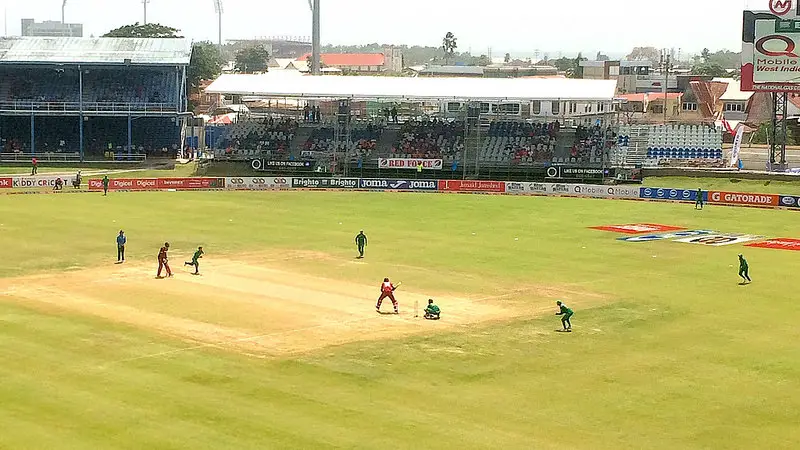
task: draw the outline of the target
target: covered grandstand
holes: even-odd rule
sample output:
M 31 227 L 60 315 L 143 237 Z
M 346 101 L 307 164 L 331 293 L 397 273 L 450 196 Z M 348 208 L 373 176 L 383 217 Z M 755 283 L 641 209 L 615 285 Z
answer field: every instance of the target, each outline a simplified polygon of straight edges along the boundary
M 314 162 L 313 166 L 337 174 L 380 172 L 394 171 L 397 176 L 408 176 L 408 170 L 423 162 L 426 169 L 437 170 L 436 177 L 486 177 L 504 173 L 510 176 L 544 176 L 546 167 L 554 164 L 600 167 L 607 161 L 610 148 L 615 144 L 615 81 L 556 78 L 493 79 L 452 78 L 342 77 L 274 76 L 268 75 L 223 75 L 206 89 L 206 94 L 217 94 L 232 102 L 280 103 L 298 105 L 295 110 L 271 110 L 273 114 L 286 115 L 297 114 L 299 125 L 290 142 L 283 140 L 279 153 L 268 147 L 269 140 L 255 140 L 263 145 L 244 145 L 243 130 L 254 126 L 239 122 L 227 128 L 239 139 L 217 139 L 217 156 L 232 159 L 287 159 Z M 255 114 L 248 120 L 257 124 L 253 137 L 270 135 L 276 131 Z M 320 110 L 321 119 L 308 120 L 309 104 L 312 111 Z M 410 168 L 404 161 L 414 162 Z
M 184 39 L 86 38 L 26 38 L 0 38 L 0 141 L 3 160 L 23 158 L 33 154 L 42 159 L 66 160 L 75 159 L 92 159 L 139 160 L 146 154 L 155 155 L 171 154 L 181 143 L 181 126 L 187 109 L 186 72 L 191 57 L 191 43 Z

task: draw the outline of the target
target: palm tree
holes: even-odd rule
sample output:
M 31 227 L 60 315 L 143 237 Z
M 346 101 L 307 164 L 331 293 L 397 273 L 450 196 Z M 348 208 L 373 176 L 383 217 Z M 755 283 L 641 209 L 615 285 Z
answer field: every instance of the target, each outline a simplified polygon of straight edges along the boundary
M 447 32 L 444 38 L 443 37 L 442 47 L 444 51 L 445 57 L 446 62 L 448 58 L 452 59 L 457 48 L 457 39 L 452 32 Z

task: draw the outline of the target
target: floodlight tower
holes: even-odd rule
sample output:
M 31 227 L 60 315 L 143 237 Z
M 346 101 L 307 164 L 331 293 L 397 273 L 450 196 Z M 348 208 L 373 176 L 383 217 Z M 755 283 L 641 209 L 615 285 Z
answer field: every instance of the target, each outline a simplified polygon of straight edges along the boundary
M 67 1 L 68 0 L 63 0 L 62 5 L 62 12 L 61 10 L 62 22 L 60 23 L 64 24 L 65 22 L 65 8 Z
M 319 75 L 320 73 L 320 0 L 308 0 L 312 13 L 312 64 L 311 71 L 312 75 Z
M 147 23 L 147 6 L 150 1 L 151 0 L 142 0 L 143 6 L 143 24 L 146 25 Z
M 221 51 L 222 45 L 222 21 L 223 9 L 222 0 L 214 0 L 214 5 L 218 18 L 218 45 Z

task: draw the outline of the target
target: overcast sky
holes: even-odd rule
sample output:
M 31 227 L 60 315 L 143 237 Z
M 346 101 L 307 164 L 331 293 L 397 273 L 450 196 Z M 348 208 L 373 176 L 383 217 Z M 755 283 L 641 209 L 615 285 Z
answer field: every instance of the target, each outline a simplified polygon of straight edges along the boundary
M 625 52 L 634 46 L 649 46 L 681 49 L 683 54 L 698 53 L 702 48 L 739 50 L 741 43 L 741 11 L 746 7 L 765 10 L 769 0 L 670 0 L 655 2 L 638 0 L 403 0 L 321 0 L 323 44 L 398 43 L 439 46 L 444 32 L 451 31 L 458 37 L 459 50 L 485 54 L 491 46 L 494 57 L 506 53 L 542 51 L 568 53 L 582 51 L 592 55 L 599 50 L 611 54 Z M 224 0 L 223 36 L 230 39 L 285 35 L 309 36 L 311 27 L 308 0 Z M 184 35 L 195 40 L 216 40 L 217 28 L 213 0 L 150 0 L 147 20 L 180 28 Z M 85 24 L 85 36 L 102 34 L 112 28 L 142 20 L 143 14 L 142 0 L 67 0 L 66 21 Z M 21 19 L 60 20 L 62 0 L 0 0 L 0 6 L 5 7 L 8 35 L 19 35 Z

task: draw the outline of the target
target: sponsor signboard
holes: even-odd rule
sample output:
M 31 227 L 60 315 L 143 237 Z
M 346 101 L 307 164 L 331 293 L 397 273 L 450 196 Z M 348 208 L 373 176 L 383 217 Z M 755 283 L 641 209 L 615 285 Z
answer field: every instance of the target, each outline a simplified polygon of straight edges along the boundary
M 225 187 L 225 178 L 158 178 L 156 184 L 156 189 L 176 189 L 180 190 L 195 189 L 221 189 Z
M 596 185 L 576 184 L 571 186 L 572 194 L 580 196 L 603 198 L 639 198 L 640 194 L 640 188 L 631 186 L 614 186 Z
M 656 234 L 652 234 L 640 236 L 635 236 L 620 238 L 618 240 L 629 242 L 651 242 L 656 241 L 678 239 L 690 237 L 717 234 L 717 232 L 709 230 L 691 230 L 687 231 L 680 231 Z
M 513 182 L 506 182 L 505 192 L 510 194 L 531 195 L 570 195 L 574 194 L 573 189 L 575 185 L 571 184 L 549 183 L 514 182 Z
M 800 251 L 800 240 L 796 239 L 784 238 L 776 238 L 774 239 L 770 239 L 762 242 L 747 244 L 746 247 L 760 248 L 773 249 L 788 250 L 793 251 Z
M 744 193 L 717 191 L 708 191 L 708 199 L 709 203 L 716 203 L 751 206 L 778 206 L 780 202 L 780 196 L 773 194 L 760 194 Z
M 379 169 L 412 169 L 416 170 L 421 163 L 423 170 L 441 170 L 443 167 L 443 159 L 414 159 L 392 158 L 380 158 L 378 161 L 378 165 Z
M 291 188 L 325 189 L 355 189 L 359 187 L 359 178 L 291 178 Z
M 647 199 L 667 200 L 678 201 L 695 202 L 697 197 L 697 190 L 676 189 L 648 187 L 646 188 L 640 188 L 640 198 Z M 706 200 L 708 196 L 707 192 L 703 191 L 704 200 Z
M 607 170 L 600 168 L 573 167 L 561 166 L 549 166 L 545 172 L 547 178 L 580 179 L 602 179 L 607 175 Z
M 781 196 L 780 199 L 779 206 L 788 207 L 800 207 L 800 197 L 790 196 Z
M 658 224 L 642 223 L 636 223 L 638 224 L 616 225 L 607 226 L 589 227 L 592 229 L 611 232 L 629 234 L 656 233 L 683 230 L 686 228 Z
M 109 190 L 154 190 L 159 188 L 157 186 L 158 180 L 154 178 L 150 178 L 146 179 L 109 179 Z M 88 183 L 89 189 L 93 191 L 102 191 L 103 189 L 102 179 L 91 179 Z
M 769 11 L 744 11 L 743 24 L 741 90 L 771 92 L 800 91 L 800 24 L 800 3 L 793 0 L 769 0 Z
M 173 189 L 180 190 L 203 189 L 220 189 L 225 187 L 225 178 L 197 178 L 168 178 L 128 179 L 113 179 L 109 180 L 109 190 L 156 190 Z M 91 179 L 88 184 L 91 191 L 99 191 L 103 190 L 102 180 L 98 179 Z
M 284 189 L 291 188 L 291 178 L 273 177 L 227 177 L 225 180 L 225 188 L 233 190 L 261 190 Z
M 64 186 L 70 186 L 76 177 L 70 176 L 66 177 L 62 176 L 18 176 L 16 177 L 10 177 L 11 185 L 7 187 L 20 188 L 43 188 L 54 187 L 57 179 L 62 179 Z M 0 183 L 0 187 L 2 187 L 2 183 Z
M 11 177 L 6 177 L 4 178 L 0 178 L 0 189 L 7 188 L 12 188 L 13 180 Z
M 698 236 L 675 240 L 675 242 L 687 243 L 711 246 L 723 246 L 743 243 L 763 239 L 763 236 L 758 236 L 742 234 L 712 234 L 710 235 Z
M 440 180 L 438 183 L 438 187 L 440 191 L 453 192 L 464 192 L 487 193 L 501 193 L 505 192 L 506 182 L 488 181 L 458 180 Z
M 310 169 L 313 164 L 309 161 L 283 161 L 267 160 L 258 159 L 251 161 L 251 167 L 257 171 L 266 171 L 275 168 L 305 168 Z
M 409 180 L 387 179 L 359 179 L 359 188 L 364 189 L 387 190 L 425 191 L 436 191 L 438 188 L 438 182 L 435 180 Z

